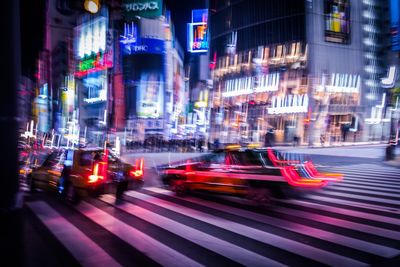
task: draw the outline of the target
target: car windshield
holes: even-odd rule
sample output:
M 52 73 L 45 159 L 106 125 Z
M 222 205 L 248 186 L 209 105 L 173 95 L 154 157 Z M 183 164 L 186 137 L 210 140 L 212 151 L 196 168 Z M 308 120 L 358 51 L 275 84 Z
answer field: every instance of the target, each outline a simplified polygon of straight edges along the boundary
M 82 166 L 90 166 L 93 162 L 95 160 L 101 160 L 103 156 L 103 152 L 101 151 L 86 151 L 82 152 L 80 157 L 79 164 Z
M 227 159 L 227 163 L 232 165 L 257 166 L 262 166 L 264 165 L 262 159 L 259 154 L 260 153 L 254 153 L 256 152 L 249 150 L 245 150 L 247 151 L 236 151 L 230 152 Z

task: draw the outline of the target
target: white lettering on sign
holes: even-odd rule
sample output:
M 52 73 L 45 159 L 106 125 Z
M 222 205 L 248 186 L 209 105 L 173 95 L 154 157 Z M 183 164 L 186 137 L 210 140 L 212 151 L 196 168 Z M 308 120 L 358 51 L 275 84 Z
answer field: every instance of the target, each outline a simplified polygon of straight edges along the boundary
M 158 2 L 152 1 L 151 2 L 139 3 L 133 3 L 125 4 L 125 9 L 127 12 L 132 11 L 136 12 L 139 11 L 154 10 L 159 9 Z
M 299 113 L 304 113 L 308 112 L 308 101 L 309 103 L 308 95 L 304 94 L 302 95 L 287 95 L 283 97 L 277 96 L 273 96 L 272 99 L 271 108 L 268 108 L 268 114 L 276 114 Z
M 136 52 L 143 52 L 147 51 L 148 48 L 147 45 L 139 45 L 135 46 L 131 46 L 131 49 Z

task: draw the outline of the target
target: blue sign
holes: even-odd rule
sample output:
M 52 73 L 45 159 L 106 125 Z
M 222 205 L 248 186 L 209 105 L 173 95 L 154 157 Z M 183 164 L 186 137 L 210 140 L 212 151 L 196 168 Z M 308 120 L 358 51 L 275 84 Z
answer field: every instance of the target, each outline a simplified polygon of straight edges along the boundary
M 205 23 L 188 23 L 188 51 L 194 53 L 207 52 L 209 47 L 208 40 L 208 35 L 207 24 Z
M 132 22 L 130 23 L 125 23 L 124 28 L 124 34 L 120 36 L 120 40 L 122 53 L 126 55 L 137 54 L 161 54 L 165 52 L 165 44 L 163 40 L 158 39 L 144 38 L 140 38 L 140 34 L 139 34 L 137 26 Z
M 144 38 L 140 38 L 135 42 L 125 43 L 121 43 L 122 47 L 122 50 L 123 54 L 127 55 L 140 54 L 161 54 L 165 53 L 165 44 L 163 40 L 155 39 Z
M 400 51 L 400 5 L 399 0 L 391 0 L 390 2 L 391 22 L 391 28 L 390 28 L 392 39 L 392 50 L 395 51 Z

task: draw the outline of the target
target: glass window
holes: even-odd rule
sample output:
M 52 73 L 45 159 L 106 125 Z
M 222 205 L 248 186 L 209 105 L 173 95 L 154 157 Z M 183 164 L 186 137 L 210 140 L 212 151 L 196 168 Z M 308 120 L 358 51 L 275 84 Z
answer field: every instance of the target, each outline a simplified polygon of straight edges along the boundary
M 249 151 L 238 151 L 230 152 L 229 155 L 228 160 L 229 164 L 236 165 L 243 165 L 247 166 L 256 165 L 262 165 L 261 159 L 260 158 L 258 154 L 253 152 L 254 151 L 247 150 Z
M 82 152 L 80 156 L 79 163 L 82 166 L 90 166 L 92 163 L 94 159 L 96 154 L 98 154 L 100 158 L 101 159 L 103 155 L 102 151 L 84 151 L 86 152 Z

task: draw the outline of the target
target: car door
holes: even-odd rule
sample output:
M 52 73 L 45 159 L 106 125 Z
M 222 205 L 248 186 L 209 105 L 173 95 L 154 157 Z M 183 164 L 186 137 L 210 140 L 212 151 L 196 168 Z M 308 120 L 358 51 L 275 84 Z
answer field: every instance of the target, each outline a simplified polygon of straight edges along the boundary
M 219 153 L 216 153 L 196 165 L 196 169 L 193 175 L 188 177 L 193 189 L 198 189 L 217 192 L 226 192 L 226 185 L 220 182 L 224 179 L 229 176 L 229 164 L 227 160 L 227 155 L 224 151 Z
M 46 158 L 42 165 L 34 170 L 31 175 L 36 188 L 47 189 L 51 188 L 54 186 L 54 182 L 56 179 L 55 175 L 59 177 L 59 174 L 57 172 L 57 165 L 59 162 L 60 158 L 60 152 L 58 151 L 54 151 Z

